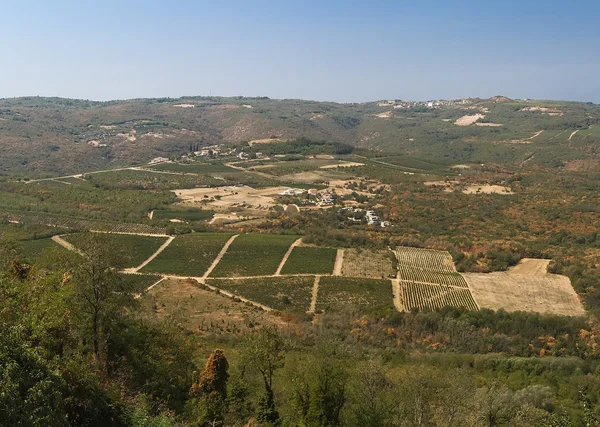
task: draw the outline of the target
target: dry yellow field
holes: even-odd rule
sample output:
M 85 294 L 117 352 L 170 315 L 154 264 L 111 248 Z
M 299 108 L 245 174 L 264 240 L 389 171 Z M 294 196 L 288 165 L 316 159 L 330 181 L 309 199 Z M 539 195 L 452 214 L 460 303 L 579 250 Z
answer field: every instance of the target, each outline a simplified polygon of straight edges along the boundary
M 475 299 L 480 307 L 496 310 L 502 308 L 508 311 L 527 311 L 558 315 L 578 316 L 585 313 L 584 309 L 568 278 L 560 275 L 546 274 L 540 274 L 540 270 L 543 263 L 537 263 L 525 262 L 521 267 L 517 266 L 511 271 L 486 274 L 468 273 L 463 274 Z

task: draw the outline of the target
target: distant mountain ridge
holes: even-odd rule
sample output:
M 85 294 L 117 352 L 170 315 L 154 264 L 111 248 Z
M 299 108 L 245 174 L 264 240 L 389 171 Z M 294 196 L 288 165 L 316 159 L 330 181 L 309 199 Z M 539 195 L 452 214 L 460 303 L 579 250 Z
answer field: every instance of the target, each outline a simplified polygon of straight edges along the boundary
M 418 101 L 388 100 L 350 104 L 297 100 L 276 100 L 263 97 L 196 97 L 141 99 L 107 102 L 37 97 L 0 99 L 0 172 L 37 174 L 81 172 L 85 170 L 144 162 L 154 157 L 180 155 L 195 147 L 218 143 L 242 144 L 248 141 L 273 138 L 288 139 L 301 137 L 342 142 L 383 153 L 400 153 L 453 162 L 491 162 L 514 166 L 588 168 L 598 162 L 600 134 L 600 106 L 589 103 L 554 101 L 514 100 L 499 95 L 488 99 L 470 98 L 466 99 Z

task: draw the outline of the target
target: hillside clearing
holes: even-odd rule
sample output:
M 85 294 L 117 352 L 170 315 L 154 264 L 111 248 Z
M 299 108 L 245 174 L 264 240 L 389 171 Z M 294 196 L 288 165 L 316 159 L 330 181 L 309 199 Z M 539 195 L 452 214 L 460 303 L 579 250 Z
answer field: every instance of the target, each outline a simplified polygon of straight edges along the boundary
M 466 115 L 461 117 L 455 121 L 455 125 L 460 126 L 469 126 L 474 123 L 481 119 L 485 118 L 484 114 L 475 113 L 477 114 L 470 115 Z

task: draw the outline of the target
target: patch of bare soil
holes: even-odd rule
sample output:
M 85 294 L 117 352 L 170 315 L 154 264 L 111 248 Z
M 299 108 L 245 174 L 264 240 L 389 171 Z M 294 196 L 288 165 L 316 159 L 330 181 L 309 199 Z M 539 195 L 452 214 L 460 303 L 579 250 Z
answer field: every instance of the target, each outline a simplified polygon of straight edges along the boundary
M 386 119 L 391 117 L 392 113 L 392 111 L 387 111 L 387 112 L 376 114 L 374 116 L 379 118 L 383 118 Z
M 483 114 L 475 113 L 477 114 L 463 116 L 456 120 L 455 123 L 458 126 L 469 126 L 477 121 L 477 120 L 482 119 L 486 116 Z
M 265 210 L 276 205 L 274 197 L 290 187 L 271 187 L 259 189 L 254 189 L 248 186 L 239 187 L 231 186 L 223 186 L 225 187 L 203 188 L 173 190 L 178 197 L 186 204 L 200 204 L 207 208 L 222 212 L 232 208 L 237 208 L 250 207 L 260 210 Z
M 182 108 L 195 108 L 195 105 L 193 104 L 175 104 L 177 105 L 173 105 L 173 107 Z
M 513 267 L 508 270 L 509 273 L 514 274 L 531 275 L 544 276 L 548 275 L 547 268 L 551 260 L 545 259 L 523 258 L 517 265 Z
M 503 124 L 493 123 L 483 123 L 479 122 L 474 124 L 477 126 L 486 127 L 499 127 L 503 126 Z
M 544 114 L 547 114 L 551 116 L 563 116 L 564 114 L 562 111 L 556 108 L 550 107 L 545 107 L 534 106 L 530 107 L 525 107 L 518 111 L 529 111 L 540 112 Z
M 340 163 L 336 164 L 320 166 L 320 169 L 332 169 L 348 167 L 360 166 L 364 166 L 364 163 L 354 162 L 347 162 L 345 161 Z
M 278 323 L 277 319 L 251 306 L 246 305 L 240 302 L 236 302 L 229 298 L 201 288 L 197 285 L 195 281 L 187 280 L 167 279 L 152 289 L 140 300 L 143 312 L 152 317 L 165 318 L 169 317 L 177 319 L 186 329 L 197 334 L 212 333 L 222 334 L 242 332 L 253 324 L 260 323 Z
M 510 188 L 498 185 L 473 185 L 466 187 L 463 191 L 463 193 L 468 194 L 495 194 L 510 195 L 514 194 L 510 189 Z

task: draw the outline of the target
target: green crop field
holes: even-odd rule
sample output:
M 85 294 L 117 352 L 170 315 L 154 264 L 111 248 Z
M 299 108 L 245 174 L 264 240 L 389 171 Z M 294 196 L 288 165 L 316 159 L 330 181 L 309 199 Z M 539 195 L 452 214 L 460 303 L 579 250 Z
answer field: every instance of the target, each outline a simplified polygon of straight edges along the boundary
M 222 280 L 216 279 L 209 280 L 209 284 L 228 291 L 277 310 L 295 312 L 306 312 L 310 307 L 314 277 L 267 277 L 265 278 L 256 278 L 235 280 L 231 279 L 226 279 Z
M 317 311 L 337 311 L 341 309 L 347 309 L 359 311 L 366 311 L 373 312 L 383 310 L 393 310 L 393 294 L 390 280 L 361 278 L 335 277 L 322 277 L 320 280 L 316 308 Z
M 315 247 L 295 247 L 289 257 L 282 269 L 281 274 L 330 274 L 333 272 L 337 251 L 336 249 Z
M 177 219 L 185 221 L 198 221 L 209 220 L 214 216 L 214 212 L 210 210 L 190 209 L 186 210 L 164 209 L 153 210 L 152 220 L 159 220 L 165 219 L 169 220 L 172 219 Z
M 131 235 L 111 234 L 104 234 L 103 238 L 107 240 L 109 244 L 114 245 L 115 249 L 119 253 L 120 261 L 115 267 L 124 268 L 136 267 L 141 264 L 149 257 L 166 241 L 166 237 L 158 237 Z M 62 237 L 68 242 L 77 247 L 88 238 L 90 233 L 76 233 Z
M 133 274 L 119 274 L 120 281 L 123 288 L 130 292 L 136 293 L 140 293 L 146 290 L 150 286 L 159 281 L 161 277 L 157 275 Z
M 243 234 L 236 238 L 220 262 L 210 276 L 217 277 L 226 277 L 247 276 L 270 275 L 275 273 L 282 259 L 289 247 L 299 236 L 264 234 Z
M 219 233 L 195 233 L 176 237 L 170 245 L 142 270 L 144 273 L 159 273 L 186 276 L 202 276 L 216 257 L 226 242 L 231 236 L 231 234 Z

